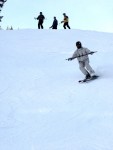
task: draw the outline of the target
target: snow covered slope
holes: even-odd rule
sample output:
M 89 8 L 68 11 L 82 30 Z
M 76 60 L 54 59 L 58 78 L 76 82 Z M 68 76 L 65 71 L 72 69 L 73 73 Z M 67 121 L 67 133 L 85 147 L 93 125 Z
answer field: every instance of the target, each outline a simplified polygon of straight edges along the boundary
M 0 31 L 0 150 L 113 150 L 113 68 L 113 33 L 106 33 L 89 31 L 73 30 L 56 30 L 58 31 L 50 30 L 17 30 L 13 31 Z M 77 59 L 70 62 L 66 61 L 65 59 L 71 56 L 75 50 L 75 43 L 79 40 L 82 42 L 84 47 L 86 47 L 93 51 L 99 51 L 93 55 L 90 55 L 90 63 L 93 68 L 100 78 L 89 83 L 81 84 L 77 82 L 80 79 L 84 78 L 83 74 L 79 71 Z

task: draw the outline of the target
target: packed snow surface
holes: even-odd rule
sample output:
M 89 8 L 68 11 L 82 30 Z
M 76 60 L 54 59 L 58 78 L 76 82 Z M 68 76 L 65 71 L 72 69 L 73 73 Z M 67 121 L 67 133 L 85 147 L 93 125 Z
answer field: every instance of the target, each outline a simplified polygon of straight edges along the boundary
M 5 31 L 1 29 L 0 33 L 0 150 L 113 150 L 113 33 L 108 33 L 91 31 L 75 30 L 33 30 L 28 29 L 24 30 Z M 90 83 L 79 84 L 78 80 L 83 79 L 84 75 L 80 72 L 78 63 L 76 59 L 72 61 L 65 60 L 71 56 L 76 49 L 75 44 L 79 39 L 82 42 L 83 46 L 88 48 L 92 51 L 99 51 L 93 55 L 89 55 L 91 66 L 100 77 L 96 80 L 89 82 Z

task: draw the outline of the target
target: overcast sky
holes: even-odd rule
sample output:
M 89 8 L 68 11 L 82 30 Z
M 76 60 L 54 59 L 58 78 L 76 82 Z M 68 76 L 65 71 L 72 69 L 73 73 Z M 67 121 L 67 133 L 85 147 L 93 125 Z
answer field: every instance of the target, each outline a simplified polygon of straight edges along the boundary
M 7 26 L 11 26 L 12 25 L 14 29 L 21 28 L 29 28 L 36 29 L 37 27 L 37 21 L 33 18 L 38 16 L 39 12 L 43 12 L 46 18 L 44 22 L 44 28 L 47 29 L 52 25 L 53 17 L 56 16 L 59 22 L 59 23 L 62 21 L 63 17 L 62 13 L 66 13 L 69 17 L 69 21 L 70 26 L 72 29 L 93 30 L 109 32 L 113 32 L 113 0 L 30 0 L 32 1 L 24 0 L 23 1 L 17 0 L 7 0 L 7 2 L 5 3 L 1 13 L 1 15 L 5 15 L 4 16 L 1 23 L 2 28 L 6 29 Z M 62 29 L 63 28 L 61 23 L 57 28 Z

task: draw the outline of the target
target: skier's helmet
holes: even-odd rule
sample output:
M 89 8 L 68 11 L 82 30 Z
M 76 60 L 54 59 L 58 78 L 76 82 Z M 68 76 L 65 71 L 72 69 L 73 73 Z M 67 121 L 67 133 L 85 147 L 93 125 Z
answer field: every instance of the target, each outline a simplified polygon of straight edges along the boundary
M 76 43 L 76 47 L 77 45 L 81 46 L 82 45 L 80 41 L 77 41 Z

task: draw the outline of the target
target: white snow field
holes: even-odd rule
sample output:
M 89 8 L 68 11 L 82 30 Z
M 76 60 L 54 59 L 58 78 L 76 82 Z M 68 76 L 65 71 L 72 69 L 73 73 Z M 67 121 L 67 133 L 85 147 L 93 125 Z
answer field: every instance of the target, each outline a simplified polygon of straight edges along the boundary
M 15 30 L 11 31 L 1 30 L 0 33 L 0 150 L 113 150 L 113 33 L 108 33 L 92 31 L 76 30 L 37 30 L 28 29 L 24 30 Z M 99 51 L 93 55 L 89 55 L 91 66 L 100 77 L 96 80 L 88 83 L 81 84 L 77 83 L 79 79 L 83 79 L 84 75 L 80 72 L 77 60 L 69 61 L 65 59 L 71 57 L 76 48 L 75 43 L 79 40 L 82 42 L 84 47 L 86 47 L 93 51 Z

